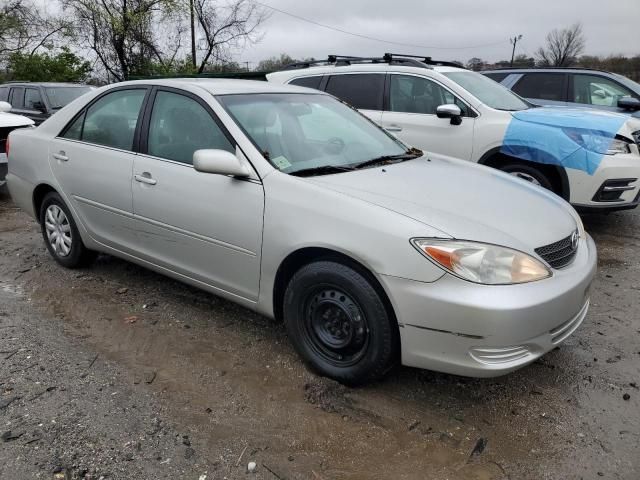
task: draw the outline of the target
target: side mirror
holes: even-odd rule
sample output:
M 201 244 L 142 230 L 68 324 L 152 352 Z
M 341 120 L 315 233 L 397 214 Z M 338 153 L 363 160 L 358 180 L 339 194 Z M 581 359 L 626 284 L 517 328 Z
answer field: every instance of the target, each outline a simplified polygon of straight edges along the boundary
M 452 104 L 445 104 L 437 107 L 436 112 L 437 117 L 445 119 L 449 117 L 451 125 L 460 125 L 462 122 L 462 112 L 459 106 Z
M 204 173 L 235 176 L 236 177 L 248 177 L 250 172 L 246 165 L 244 165 L 236 155 L 225 150 L 213 149 L 202 149 L 194 152 L 193 157 L 193 165 L 195 170 Z
M 33 103 L 32 106 L 34 110 L 37 110 L 43 113 L 46 113 L 46 108 L 44 104 L 42 102 L 38 101 Z
M 9 103 L 5 101 L 0 101 L 0 113 L 6 113 L 11 111 L 12 107 L 13 106 Z
M 629 110 L 640 110 L 640 101 L 636 98 L 630 96 L 626 96 L 619 99 L 617 103 L 618 107 Z

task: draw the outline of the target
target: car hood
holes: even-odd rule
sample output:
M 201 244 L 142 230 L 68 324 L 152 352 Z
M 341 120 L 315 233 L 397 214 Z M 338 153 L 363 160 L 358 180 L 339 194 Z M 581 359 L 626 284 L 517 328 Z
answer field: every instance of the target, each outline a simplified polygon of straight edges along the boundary
M 559 197 L 541 188 L 491 168 L 455 159 L 429 158 L 425 157 L 391 165 L 325 176 L 311 177 L 306 180 L 341 193 L 351 196 L 411 218 L 443 233 L 443 237 L 472 240 L 501 245 L 532 252 L 534 248 L 550 244 L 568 236 L 577 228 L 575 213 L 570 205 Z
M 20 127 L 32 125 L 34 124 L 34 121 L 24 116 L 10 113 L 6 112 L 0 112 L 0 128 L 13 127 Z

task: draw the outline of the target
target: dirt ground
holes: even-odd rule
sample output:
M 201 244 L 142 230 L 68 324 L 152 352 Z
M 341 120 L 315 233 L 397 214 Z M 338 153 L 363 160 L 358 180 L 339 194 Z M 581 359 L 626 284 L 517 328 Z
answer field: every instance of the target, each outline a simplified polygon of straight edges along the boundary
M 380 383 L 353 390 L 309 373 L 290 347 L 282 326 L 238 306 L 113 257 L 101 256 L 90 269 L 70 271 L 58 266 L 47 253 L 37 225 L 3 196 L 0 205 L 0 477 L 13 480 L 39 478 L 54 479 L 330 479 L 639 479 L 640 470 L 640 211 L 585 217 L 585 224 L 599 247 L 599 272 L 593 288 L 591 310 L 584 324 L 566 343 L 530 366 L 502 378 L 478 380 L 399 367 Z M 247 472 L 248 462 L 256 462 L 255 472 Z

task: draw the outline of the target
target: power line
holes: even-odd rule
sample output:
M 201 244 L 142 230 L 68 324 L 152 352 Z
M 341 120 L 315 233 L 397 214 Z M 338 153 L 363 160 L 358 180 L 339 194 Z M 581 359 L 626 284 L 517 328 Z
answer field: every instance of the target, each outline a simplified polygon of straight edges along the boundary
M 495 42 L 487 44 L 461 47 L 446 47 L 430 46 L 398 42 L 374 37 L 345 30 L 318 22 L 271 6 L 256 0 L 251 0 L 255 3 L 269 9 L 296 19 L 324 28 L 348 35 L 360 38 L 383 43 L 416 48 L 440 50 L 458 50 L 482 48 L 504 44 L 506 41 Z

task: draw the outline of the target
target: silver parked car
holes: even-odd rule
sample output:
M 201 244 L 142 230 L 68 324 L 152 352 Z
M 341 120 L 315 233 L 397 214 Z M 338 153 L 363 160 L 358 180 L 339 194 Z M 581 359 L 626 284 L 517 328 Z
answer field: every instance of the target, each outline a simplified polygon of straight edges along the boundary
M 432 159 L 406 146 L 354 110 L 325 93 L 299 87 L 235 80 L 158 80 L 121 83 L 96 90 L 69 105 L 36 129 L 11 132 L 8 182 L 13 199 L 41 223 L 44 240 L 52 256 L 67 268 L 86 264 L 98 251 L 113 254 L 217 294 L 271 317 L 283 319 L 295 349 L 314 370 L 345 383 L 361 383 L 380 377 L 396 363 L 470 376 L 496 376 L 528 364 L 566 339 L 584 320 L 589 304 L 589 286 L 596 270 L 596 248 L 572 207 L 554 194 L 496 170 L 453 159 Z

